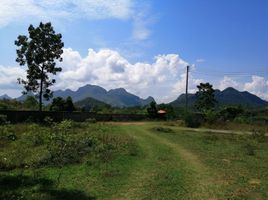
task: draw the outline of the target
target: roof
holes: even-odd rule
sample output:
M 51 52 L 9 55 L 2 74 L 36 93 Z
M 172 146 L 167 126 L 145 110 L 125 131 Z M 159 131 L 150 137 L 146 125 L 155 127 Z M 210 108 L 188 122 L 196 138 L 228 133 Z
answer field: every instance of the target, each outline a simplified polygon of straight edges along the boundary
M 160 114 L 165 114 L 168 113 L 164 110 L 158 110 L 157 113 Z

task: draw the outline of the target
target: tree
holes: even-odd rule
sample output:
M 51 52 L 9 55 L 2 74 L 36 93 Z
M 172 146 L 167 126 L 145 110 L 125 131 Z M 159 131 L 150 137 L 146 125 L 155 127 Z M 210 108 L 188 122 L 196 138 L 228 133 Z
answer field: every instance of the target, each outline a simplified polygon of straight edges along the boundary
M 65 106 L 64 110 L 67 111 L 71 112 L 75 110 L 75 106 L 74 105 L 71 97 L 69 96 L 68 96 L 65 102 Z
M 38 102 L 34 96 L 27 96 L 24 102 L 23 103 L 26 108 L 31 109 L 37 109 L 38 107 Z
M 213 89 L 213 85 L 212 85 L 209 83 L 199 83 L 201 84 L 197 86 L 198 90 L 196 94 L 197 98 L 196 103 L 195 105 L 198 110 L 205 112 L 215 107 L 215 106 L 217 102 L 214 95 L 215 90 Z
M 157 112 L 156 103 L 157 102 L 153 101 L 150 103 L 150 107 L 147 108 L 147 111 L 150 118 L 156 118 L 157 116 Z
M 62 36 L 61 34 L 56 34 L 50 22 L 44 24 L 41 22 L 39 26 L 35 28 L 32 24 L 28 27 L 29 37 L 20 34 L 14 44 L 19 47 L 16 51 L 17 55 L 16 61 L 22 66 L 27 65 L 27 75 L 26 80 L 19 78 L 18 79 L 19 84 L 23 84 L 25 89 L 24 94 L 30 91 L 39 96 L 39 111 L 42 111 L 42 98 L 49 100 L 53 95 L 52 91 L 48 88 L 56 82 L 55 79 L 50 79 L 49 74 L 55 75 L 62 70 L 60 67 L 56 67 L 56 61 L 62 61 L 61 55 L 63 52 L 62 47 L 63 49 L 64 44 L 61 40 Z
M 65 100 L 61 97 L 55 97 L 57 98 L 53 98 L 50 108 L 50 111 L 64 111 L 65 105 Z

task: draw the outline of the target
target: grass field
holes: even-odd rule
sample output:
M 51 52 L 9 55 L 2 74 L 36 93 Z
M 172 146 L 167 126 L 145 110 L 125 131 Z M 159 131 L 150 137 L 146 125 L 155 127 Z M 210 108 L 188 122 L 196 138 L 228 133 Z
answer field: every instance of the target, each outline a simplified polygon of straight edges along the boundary
M 220 199 L 268 199 L 268 138 L 261 133 L 247 134 L 237 134 L 183 129 L 175 124 L 170 124 L 162 122 L 95 124 L 89 124 L 85 123 L 75 124 L 67 121 L 57 125 L 43 126 L 28 124 L 9 125 L 0 127 L 1 138 L 0 143 L 0 199 L 106 199 Z

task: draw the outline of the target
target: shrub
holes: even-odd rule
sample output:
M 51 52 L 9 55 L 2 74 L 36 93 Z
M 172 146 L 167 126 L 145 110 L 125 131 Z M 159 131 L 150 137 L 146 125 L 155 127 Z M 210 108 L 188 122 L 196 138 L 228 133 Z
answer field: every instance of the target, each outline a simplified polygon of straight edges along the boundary
M 53 118 L 52 118 L 48 116 L 46 116 L 43 120 L 44 124 L 48 126 L 52 125 L 53 123 Z
M 243 147 L 245 147 L 246 153 L 246 155 L 252 156 L 256 155 L 255 154 L 256 147 L 249 143 L 248 143 Z
M 221 113 L 219 113 L 221 116 L 225 121 L 230 120 L 234 120 L 237 116 L 241 115 L 244 111 L 240 106 L 236 107 L 226 107 L 219 112 Z
M 4 125 L 7 124 L 7 116 L 5 115 L 1 115 L 0 113 L 0 125 Z
M 173 133 L 174 131 L 172 129 L 163 127 L 156 127 L 153 129 L 159 132 L 169 133 Z
M 205 118 L 206 122 L 208 122 L 210 124 L 214 123 L 218 118 L 218 113 L 214 110 L 209 110 L 205 112 Z
M 94 118 L 89 118 L 84 121 L 87 123 L 96 123 L 98 121 Z
M 264 131 L 252 130 L 252 138 L 259 142 L 265 142 L 267 139 L 266 135 L 265 137 L 265 132 Z
M 189 113 L 185 113 L 183 117 L 184 119 L 185 124 L 187 127 L 196 128 L 200 127 L 201 124 L 203 120 L 203 117 L 199 114 L 193 113 L 187 112 Z

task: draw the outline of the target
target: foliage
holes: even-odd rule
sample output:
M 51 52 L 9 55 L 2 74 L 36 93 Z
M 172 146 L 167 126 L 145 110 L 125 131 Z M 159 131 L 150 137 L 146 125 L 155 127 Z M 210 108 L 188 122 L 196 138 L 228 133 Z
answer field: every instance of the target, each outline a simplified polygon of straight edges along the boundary
M 98 121 L 94 118 L 89 118 L 84 121 L 87 123 L 96 123 Z
M 0 113 L 0 125 L 4 125 L 7 124 L 7 116 L 5 115 L 1 115 Z
M 161 110 L 165 110 L 167 112 L 166 117 L 168 120 L 173 119 L 175 119 L 176 116 L 173 106 L 169 105 L 171 104 L 167 104 L 161 103 L 163 104 L 159 104 L 158 107 L 159 111 L 161 108 Z
M 227 120 L 233 120 L 240 115 L 244 113 L 244 111 L 242 107 L 241 106 L 235 107 L 234 106 L 232 107 L 228 106 L 230 107 L 224 107 L 219 113 L 222 118 L 226 121 Z
M 56 34 L 53 27 L 50 22 L 43 24 L 42 21 L 36 29 L 32 24 L 28 27 L 29 37 L 20 34 L 14 44 L 19 47 L 16 51 L 17 53 L 17 57 L 16 61 L 22 66 L 27 65 L 27 79 L 25 80 L 18 78 L 19 83 L 24 85 L 26 92 L 32 91 L 35 94 L 39 94 L 39 110 L 42 111 L 42 98 L 49 100 L 52 96 L 52 91 L 48 88 L 56 82 L 55 78 L 50 80 L 49 73 L 54 75 L 62 70 L 60 67 L 56 67 L 56 60 L 62 61 L 61 54 L 64 53 L 62 49 L 64 45 L 60 38 L 62 38 L 61 34 Z
M 186 112 L 183 117 L 186 127 L 197 128 L 200 126 L 203 120 L 201 115 L 195 113 L 187 112 Z
M 201 84 L 197 86 L 198 90 L 196 94 L 197 98 L 195 105 L 198 110 L 204 112 L 210 109 L 214 108 L 217 102 L 214 95 L 215 90 L 213 89 L 213 85 L 212 85 L 208 83 L 199 83 Z
M 23 103 L 23 105 L 26 109 L 35 110 L 38 108 L 38 102 L 34 96 L 27 96 Z
M 213 109 L 209 109 L 211 110 L 206 110 L 204 114 L 205 118 L 205 121 L 209 123 L 210 124 L 215 123 L 219 118 L 219 113 Z
M 50 111 L 66 111 L 71 112 L 75 110 L 75 108 L 71 97 L 69 95 L 65 101 L 62 97 L 59 97 L 53 98 L 52 102 L 50 106 Z
M 68 96 L 65 102 L 65 106 L 64 106 L 66 111 L 72 112 L 75 111 L 75 107 L 73 103 L 72 98 L 69 96 Z
M 169 133 L 174 133 L 174 130 L 170 128 L 164 127 L 156 127 L 152 129 L 156 131 L 158 132 Z
M 155 119 L 153 118 L 157 118 L 157 113 L 156 102 L 154 101 L 153 100 L 150 104 L 150 105 L 147 109 L 148 114 L 150 118 Z

